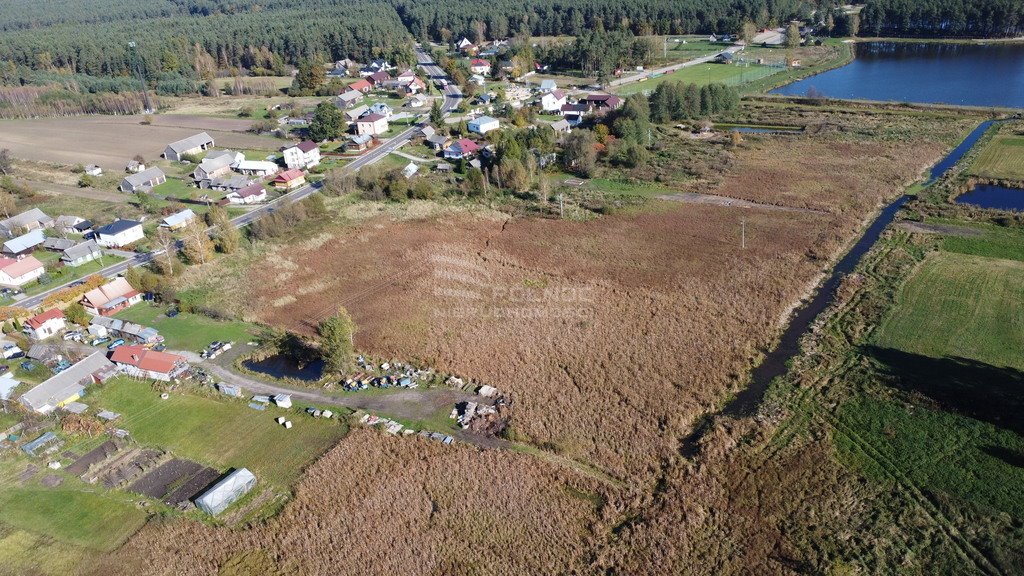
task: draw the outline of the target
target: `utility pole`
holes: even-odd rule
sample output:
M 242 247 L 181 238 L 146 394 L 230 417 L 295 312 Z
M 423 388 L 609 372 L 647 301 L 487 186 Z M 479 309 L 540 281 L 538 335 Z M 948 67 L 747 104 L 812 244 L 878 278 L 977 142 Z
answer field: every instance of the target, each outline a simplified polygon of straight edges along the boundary
M 560 192 L 559 195 L 559 201 L 560 219 L 564 219 L 564 193 Z
M 741 249 L 745 249 L 745 219 L 741 219 Z
M 153 112 L 152 106 L 149 99 L 139 55 L 136 49 L 137 45 L 135 41 L 129 41 L 128 46 L 131 55 L 132 67 L 135 71 L 141 86 L 144 108 L 144 113 L 149 113 Z

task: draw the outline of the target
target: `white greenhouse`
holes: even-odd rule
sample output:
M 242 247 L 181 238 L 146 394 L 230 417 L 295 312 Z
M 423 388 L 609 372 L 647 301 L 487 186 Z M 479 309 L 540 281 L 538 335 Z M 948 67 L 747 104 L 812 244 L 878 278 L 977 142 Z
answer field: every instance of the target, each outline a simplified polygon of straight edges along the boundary
M 241 468 L 231 473 L 195 500 L 196 507 L 211 515 L 216 515 L 222 512 L 254 487 L 256 483 L 256 478 L 247 468 Z

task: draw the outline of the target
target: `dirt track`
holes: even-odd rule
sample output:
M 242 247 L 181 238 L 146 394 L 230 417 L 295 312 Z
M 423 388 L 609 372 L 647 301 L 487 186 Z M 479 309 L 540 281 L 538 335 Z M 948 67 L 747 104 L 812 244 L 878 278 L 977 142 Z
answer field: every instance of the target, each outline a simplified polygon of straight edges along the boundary
M 0 148 L 8 148 L 16 158 L 67 165 L 96 163 L 108 171 L 121 171 L 128 160 L 138 153 L 148 159 L 158 158 L 167 143 L 204 131 L 208 132 L 215 140 L 217 145 L 238 148 L 275 150 L 281 143 L 272 138 L 243 133 L 251 123 L 249 120 L 182 115 L 154 115 L 152 125 L 143 125 L 141 116 L 85 116 L 66 118 L 7 120 L 0 122 Z

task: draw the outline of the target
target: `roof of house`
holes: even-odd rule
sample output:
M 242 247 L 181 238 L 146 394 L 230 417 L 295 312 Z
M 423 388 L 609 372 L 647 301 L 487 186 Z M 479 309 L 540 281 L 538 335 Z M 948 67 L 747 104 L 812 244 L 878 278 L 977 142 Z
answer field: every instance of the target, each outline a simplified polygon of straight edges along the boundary
M 164 172 L 158 167 L 152 167 L 137 173 L 125 176 L 124 180 L 128 182 L 133 187 L 143 186 L 152 180 L 164 177 Z
M 260 183 L 255 183 L 238 190 L 233 193 L 241 198 L 245 198 L 253 196 L 258 196 L 266 193 L 265 187 Z
M 279 173 L 274 180 L 276 182 L 288 182 L 305 176 L 304 175 L 303 171 L 299 169 L 291 169 Z
M 197 169 L 201 169 L 208 173 L 229 167 L 234 164 L 236 159 L 234 153 L 224 153 L 213 156 L 209 155 L 199 163 Z
M 543 79 L 540 84 L 540 90 L 551 90 L 557 87 L 557 83 L 552 79 Z
M 197 148 L 213 142 L 213 139 L 205 132 L 200 133 L 169 144 L 168 147 L 178 153 Z
M 490 66 L 490 62 L 486 60 L 478 58 L 476 58 L 471 60 L 471 66 Z
M 59 251 L 63 251 L 73 246 L 77 243 L 76 240 L 70 239 L 51 237 L 53 238 L 46 238 L 43 243 L 43 247 L 50 250 Z
M 54 407 L 74 395 L 77 391 L 85 386 L 92 375 L 112 365 L 107 359 L 104 352 L 97 351 L 69 368 L 55 375 L 22 395 L 21 400 L 31 407 L 37 409 L 47 405 Z
M 494 122 L 499 122 L 496 118 L 484 115 L 486 116 L 480 116 L 475 119 L 470 121 L 468 124 L 472 125 L 473 124 L 479 125 L 484 124 L 488 124 Z
M 255 171 L 276 172 L 280 167 L 277 163 L 263 160 L 245 160 L 236 164 L 236 169 L 242 171 Z
M 174 227 L 189 222 L 195 218 L 195 213 L 190 209 L 184 209 L 184 210 L 166 217 L 162 221 L 165 226 L 170 227 Z
M 563 118 L 558 120 L 551 123 L 551 128 L 557 131 L 569 129 L 570 125 L 569 121 Z
M 121 298 L 126 298 L 138 293 L 128 282 L 124 277 L 118 277 L 108 283 L 89 291 L 84 294 L 83 299 L 93 306 L 98 308 L 106 305 L 116 299 Z
M 563 90 L 559 89 L 555 89 L 550 92 L 550 95 L 556 99 L 556 100 L 560 100 L 566 97 L 566 92 Z
M 591 108 L 585 103 L 568 103 L 561 106 L 561 112 L 586 112 Z
M 12 278 L 17 278 L 39 268 L 44 268 L 43 264 L 33 256 L 29 256 L 20 259 L 0 258 L 0 272 L 5 273 Z
M 60 318 L 63 318 L 63 312 L 57 308 L 53 308 L 30 318 L 25 322 L 33 329 L 38 329 L 49 320 Z
M 306 153 L 319 148 L 318 144 L 310 140 L 306 140 L 299 143 L 294 147 L 296 147 L 303 152 Z
M 621 98 L 615 95 L 609 94 L 588 94 L 585 99 L 588 102 L 599 103 L 603 103 L 610 107 L 617 107 L 621 102 Z
M 359 123 L 373 123 L 386 118 L 384 115 L 376 113 L 372 113 L 365 116 L 361 117 L 356 121 Z
M 84 220 L 75 225 L 74 224 L 74 229 L 79 232 L 84 231 L 91 229 L 93 225 L 90 220 Z
M 479 150 L 479 146 L 475 142 L 471 140 L 466 138 L 462 138 L 453 143 L 449 148 L 456 148 L 463 153 L 470 153 Z
M 443 145 L 444 143 L 448 142 L 450 138 L 446 135 L 442 134 L 435 134 L 426 138 L 427 141 L 433 144 L 439 145 Z
M 69 215 L 61 215 L 56 218 L 54 222 L 55 227 L 60 229 L 73 228 L 77 224 L 85 220 L 80 217 Z
M 7 241 L 3 245 L 3 251 L 8 253 L 17 254 L 27 251 L 45 242 L 45 232 L 41 229 L 37 228 L 25 234 L 19 236 Z
M 124 364 L 137 367 L 150 372 L 169 373 L 173 371 L 177 363 L 186 361 L 184 357 L 178 355 L 152 350 L 140 345 L 123 345 L 114 349 L 110 360 L 118 364 Z
M 65 249 L 63 252 L 62 259 L 75 260 L 93 253 L 101 252 L 101 249 L 95 240 L 88 240 Z
M 367 144 L 372 140 L 373 136 L 370 134 L 364 134 L 360 135 L 348 135 L 348 139 L 357 144 Z
M 360 106 L 352 109 L 346 112 L 346 116 L 358 118 L 360 117 L 369 110 L 369 107 L 365 105 Z
M 369 75 L 367 78 L 374 83 L 384 82 L 391 79 L 391 76 L 387 72 L 379 71 Z
M 115 235 L 136 227 L 141 227 L 143 223 L 132 220 L 119 219 L 111 223 L 96 230 L 97 235 Z
M 33 208 L 4 220 L 0 221 L 0 226 L 11 229 L 25 226 L 32 223 L 44 224 L 54 220 L 38 208 Z
M 356 101 L 363 98 L 365 96 L 357 90 L 353 89 L 350 89 L 345 92 L 341 93 L 338 97 L 339 99 Z
M 372 84 L 364 78 L 362 78 L 349 85 L 350 90 L 354 90 L 356 91 L 371 88 Z

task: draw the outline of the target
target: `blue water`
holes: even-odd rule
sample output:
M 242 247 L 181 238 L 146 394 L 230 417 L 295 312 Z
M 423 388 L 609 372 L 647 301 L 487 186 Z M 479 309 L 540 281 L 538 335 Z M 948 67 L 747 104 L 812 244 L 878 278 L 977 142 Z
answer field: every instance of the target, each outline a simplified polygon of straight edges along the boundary
M 855 45 L 855 59 L 848 65 L 777 88 L 771 93 L 805 97 L 811 89 L 826 97 L 873 100 L 1024 108 L 1024 45 L 1012 44 L 968 45 L 927 43 L 868 42 Z
M 967 204 L 984 208 L 1003 210 L 1024 211 L 1024 190 L 993 185 L 978 185 L 969 192 L 956 198 L 956 202 L 960 204 Z

